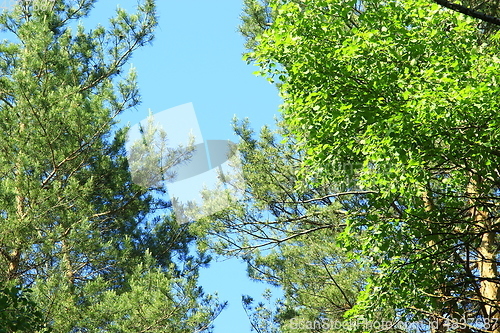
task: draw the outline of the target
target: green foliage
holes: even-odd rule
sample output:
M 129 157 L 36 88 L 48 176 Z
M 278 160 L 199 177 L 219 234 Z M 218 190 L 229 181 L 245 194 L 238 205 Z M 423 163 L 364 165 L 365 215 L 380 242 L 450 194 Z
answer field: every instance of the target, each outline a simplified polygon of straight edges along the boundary
M 262 34 L 255 51 L 247 56 L 261 68 L 261 73 L 272 82 L 278 83 L 284 102 L 282 110 L 287 125 L 307 154 L 298 172 L 302 178 L 315 185 L 336 184 L 331 193 L 349 191 L 365 191 L 356 196 L 360 205 L 354 210 L 344 202 L 338 209 L 349 211 L 344 220 L 346 226 L 339 240 L 360 258 L 371 258 L 376 265 L 375 272 L 356 307 L 347 313 L 373 319 L 381 305 L 394 309 L 405 321 L 429 315 L 433 318 L 485 318 L 498 316 L 498 252 L 496 244 L 499 200 L 499 159 L 500 133 L 498 124 L 499 94 L 498 72 L 500 65 L 496 32 L 483 36 L 474 20 L 425 1 L 382 2 L 313 0 L 309 1 L 272 1 L 270 5 L 275 15 L 272 27 Z
M 32 289 L 31 299 L 42 313 L 42 320 L 55 332 L 178 332 L 211 331 L 210 322 L 224 306 L 196 286 L 199 267 L 208 259 L 189 253 L 188 247 L 193 238 L 165 209 L 170 203 L 161 200 L 148 189 L 133 182 L 125 150 L 126 129 L 115 129 L 116 118 L 126 110 L 138 106 L 139 98 L 135 70 L 122 74 L 122 67 L 129 60 L 136 49 L 152 41 L 156 20 L 154 1 L 146 0 L 138 4 L 136 13 L 128 13 L 119 7 L 108 25 L 87 29 L 81 24 L 97 1 L 48 1 L 19 1 L 12 11 L 3 11 L 0 17 L 0 28 L 7 38 L 0 42 L 0 111 L 3 120 L 0 129 L 0 283 Z M 39 331 L 38 312 L 33 312 L 33 326 L 16 328 L 31 332 Z M 21 293 L 17 302 L 31 312 L 31 304 Z M 15 318 L 8 317 L 4 326 L 16 325 Z
M 145 128 L 139 124 L 140 138 L 133 142 L 129 150 L 128 158 L 133 182 L 147 188 L 162 189 L 165 185 L 165 183 L 173 179 L 175 175 L 173 167 L 184 162 L 192 157 L 194 137 L 191 137 L 187 146 L 181 146 L 174 148 L 168 146 L 168 135 L 162 128 L 155 124 L 153 115 L 150 113 Z
M 247 121 L 235 125 L 235 130 L 241 139 L 238 148 L 243 176 L 225 174 L 220 190 L 204 192 L 205 203 L 204 208 L 209 212 L 211 203 L 221 197 L 231 201 L 231 205 L 226 209 L 207 216 L 191 226 L 191 230 L 199 235 L 198 244 L 224 255 L 244 258 L 248 265 L 248 274 L 252 278 L 282 289 L 284 293 L 283 299 L 275 302 L 267 295 L 269 305 L 261 304 L 254 305 L 251 297 L 244 297 L 244 306 L 248 313 L 253 327 L 258 332 L 308 332 L 308 328 L 297 329 L 296 323 L 312 323 L 318 321 L 328 321 L 342 326 L 345 313 L 353 308 L 359 293 L 363 288 L 371 271 L 369 259 L 352 259 L 352 255 L 342 243 L 335 241 L 339 234 L 345 228 L 344 221 L 347 211 L 339 208 L 344 204 L 354 210 L 362 206 L 348 195 L 328 196 L 336 188 L 335 184 L 316 186 L 297 178 L 296 173 L 302 164 L 305 153 L 284 126 L 277 133 L 263 127 L 257 140 L 249 125 Z M 223 190 L 234 187 L 244 188 L 244 194 L 239 197 L 226 197 Z M 379 312 L 378 319 L 385 318 L 391 311 Z M 280 142 L 283 136 L 289 137 L 286 143 Z
M 41 330 L 46 326 L 43 315 L 30 295 L 31 291 L 28 289 L 22 289 L 16 286 L 4 287 L 0 290 L 0 323 L 3 325 L 0 328 L 0 333 L 27 332 L 31 332 Z M 49 332 L 49 330 L 44 330 L 44 332 Z
M 271 26 L 273 20 L 272 16 L 272 12 L 269 6 L 269 0 L 244 0 L 243 14 L 241 16 L 241 24 L 239 27 L 239 32 L 246 39 L 245 48 L 248 50 L 254 50 L 258 43 L 258 39 L 257 37 Z
M 260 301 L 255 307 L 253 298 L 247 295 L 242 296 L 242 304 L 251 322 L 252 331 L 259 333 L 276 333 L 280 332 L 280 329 L 278 317 L 279 310 L 282 305 L 279 301 L 273 304 L 272 301 L 272 294 L 270 290 L 266 290 L 263 295 L 264 299 L 269 303 L 267 305 Z
M 136 265 L 130 272 L 126 273 L 123 279 L 126 285 L 120 289 L 101 277 L 88 282 L 77 294 L 68 294 L 67 290 L 61 289 L 60 279 L 65 278 L 55 276 L 44 283 L 38 283 L 38 297 L 43 300 L 42 307 L 52 312 L 52 326 L 56 327 L 61 332 L 68 332 L 74 330 L 93 332 L 137 332 L 143 330 L 154 332 L 177 332 L 181 333 L 211 331 L 210 324 L 226 305 L 220 304 L 210 295 L 204 294 L 201 288 L 196 285 L 198 276 L 196 267 L 185 268 L 182 273 L 172 264 L 166 268 L 159 267 L 157 263 L 148 252 L 143 256 L 144 262 Z M 66 316 L 56 315 L 61 312 L 65 312 Z

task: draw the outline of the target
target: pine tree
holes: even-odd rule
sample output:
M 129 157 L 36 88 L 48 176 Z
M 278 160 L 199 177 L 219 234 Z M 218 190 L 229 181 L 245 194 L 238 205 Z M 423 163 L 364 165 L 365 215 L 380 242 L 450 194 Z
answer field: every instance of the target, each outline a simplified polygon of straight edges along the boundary
M 95 4 L 95 0 L 20 1 L 11 11 L 4 11 L 0 16 L 0 28 L 11 39 L 0 42 L 0 110 L 3 120 L 0 125 L 0 268 L 0 281 L 7 286 L 29 287 L 33 290 L 32 299 L 42 311 L 47 328 L 57 332 L 189 332 L 209 330 L 211 320 L 222 307 L 196 285 L 198 261 L 188 256 L 187 244 L 192 238 L 168 216 L 150 220 L 157 203 L 149 190 L 132 182 L 125 151 L 126 129 L 116 129 L 117 116 L 139 104 L 139 96 L 135 71 L 122 75 L 122 67 L 137 49 L 151 42 L 157 21 L 154 1 L 146 0 L 138 5 L 136 13 L 131 14 L 119 8 L 108 25 L 87 29 L 79 22 L 87 16 Z
M 252 326 L 257 332 L 308 332 L 311 323 L 327 328 L 336 325 L 339 333 L 347 330 L 343 315 L 352 308 L 372 271 L 369 259 L 352 259 L 351 254 L 336 240 L 345 227 L 344 219 L 347 213 L 346 206 L 353 210 L 360 209 L 360 204 L 354 200 L 346 200 L 347 193 L 336 196 L 330 196 L 338 186 L 333 183 L 316 186 L 297 177 L 297 169 L 301 167 L 305 154 L 304 149 L 295 140 L 284 124 L 280 122 L 278 130 L 272 131 L 265 126 L 257 136 L 251 129 L 248 120 L 235 124 L 235 132 L 240 138 L 237 155 L 241 157 L 241 167 L 237 164 L 234 173 L 225 172 L 220 188 L 203 192 L 205 201 L 200 210 L 207 212 L 222 199 L 232 202 L 227 208 L 205 216 L 190 227 L 199 234 L 198 244 L 225 256 L 242 258 L 247 263 L 249 277 L 257 281 L 262 281 L 283 291 L 283 298 L 274 303 L 269 295 L 265 295 L 271 304 L 254 304 L 252 296 L 243 296 L 243 305 L 249 315 Z M 377 319 L 387 318 L 391 311 L 378 314 Z M 233 191 L 237 187 L 244 191 Z M 287 142 L 281 142 L 286 136 Z M 239 196 L 233 194 L 242 192 Z

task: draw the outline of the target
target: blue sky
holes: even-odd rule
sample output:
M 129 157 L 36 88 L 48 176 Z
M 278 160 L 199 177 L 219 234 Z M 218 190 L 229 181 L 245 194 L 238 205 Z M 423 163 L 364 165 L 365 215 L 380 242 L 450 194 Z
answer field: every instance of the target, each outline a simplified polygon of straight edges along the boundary
M 255 77 L 252 73 L 257 69 L 242 60 L 243 42 L 237 31 L 242 5 L 241 0 L 222 0 L 212 1 L 200 0 L 166 1 L 158 1 L 159 25 L 153 45 L 145 47 L 137 52 L 131 62 L 137 70 L 139 85 L 142 97 L 142 103 L 137 110 L 131 110 L 122 116 L 122 122 L 134 124 L 147 117 L 149 108 L 154 114 L 185 103 L 193 103 L 200 129 L 205 140 L 220 140 L 225 139 L 236 140 L 230 125 L 234 115 L 240 118 L 249 117 L 254 128 L 258 129 L 265 124 L 273 125 L 280 101 L 276 89 L 263 78 Z M 220 299 L 229 301 L 229 306 L 215 322 L 215 333 L 250 333 L 250 324 L 241 305 L 241 294 L 248 294 L 257 299 L 268 285 L 250 281 L 246 276 L 246 266 L 235 259 L 212 263 L 211 267 L 201 273 L 200 283 L 208 293 L 218 292 Z M 91 21 L 99 21 L 111 15 L 117 4 L 125 8 L 132 8 L 136 4 L 136 0 L 122 0 L 118 1 L 102 0 L 96 7 Z
M 197 1 L 191 0 L 158 2 L 159 26 L 152 46 L 145 47 L 137 52 L 131 62 L 137 69 L 143 102 L 138 112 L 130 112 L 127 116 L 132 123 L 145 117 L 149 107 L 154 113 L 189 102 L 193 103 L 204 139 L 227 139 L 234 138 L 230 125 L 231 118 L 235 115 L 242 118 L 249 117 L 256 128 L 273 123 L 273 116 L 277 111 L 280 100 L 277 95 L 277 90 L 263 79 L 252 75 L 256 68 L 242 61 L 243 41 L 237 31 L 242 5 L 240 0 Z M 134 0 L 120 0 L 115 3 L 134 4 Z

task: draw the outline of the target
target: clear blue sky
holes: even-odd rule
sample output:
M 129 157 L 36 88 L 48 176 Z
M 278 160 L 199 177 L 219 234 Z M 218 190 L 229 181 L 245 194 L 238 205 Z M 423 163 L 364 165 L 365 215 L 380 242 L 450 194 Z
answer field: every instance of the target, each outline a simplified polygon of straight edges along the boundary
M 242 60 L 243 42 L 237 31 L 242 5 L 242 0 L 219 0 L 215 1 L 197 0 L 162 0 L 158 2 L 159 25 L 153 45 L 145 47 L 137 52 L 132 61 L 137 70 L 142 99 L 142 103 L 137 111 L 129 111 L 122 117 L 122 121 L 134 124 L 146 118 L 149 108 L 154 113 L 189 102 L 193 103 L 204 140 L 235 139 L 230 126 L 231 119 L 235 115 L 240 118 L 249 117 L 255 130 L 266 124 L 272 125 L 280 103 L 276 89 L 263 79 L 252 75 L 256 68 L 247 64 Z M 202 272 L 200 283 L 208 293 L 218 292 L 220 299 L 229 301 L 229 307 L 215 322 L 215 333 L 250 333 L 250 325 L 241 305 L 241 294 L 250 294 L 257 300 L 267 285 L 250 281 L 246 276 L 246 266 L 234 260 L 213 263 L 210 268 Z M 109 17 L 118 3 L 123 8 L 132 8 L 136 4 L 136 0 L 100 0 L 90 21 L 102 21 L 103 17 Z

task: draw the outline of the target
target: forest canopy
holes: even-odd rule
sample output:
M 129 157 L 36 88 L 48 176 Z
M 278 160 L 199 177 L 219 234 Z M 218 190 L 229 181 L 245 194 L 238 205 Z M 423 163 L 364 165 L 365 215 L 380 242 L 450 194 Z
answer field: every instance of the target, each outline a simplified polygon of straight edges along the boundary
M 499 4 L 495 1 L 406 0 L 402 1 L 344 0 L 244 0 L 239 31 L 245 39 L 244 60 L 258 68 L 258 74 L 273 84 L 283 101 L 278 123 L 255 132 L 248 119 L 232 121 L 239 142 L 232 152 L 242 159 L 236 173 L 221 173 L 217 187 L 203 190 L 204 205 L 193 206 L 199 218 L 188 223 L 177 222 L 163 179 L 176 177 L 172 169 L 190 158 L 194 148 L 190 145 L 160 155 L 153 147 L 166 147 L 167 134 L 150 124 L 141 129 L 142 141 L 132 147 L 132 160 L 125 149 L 128 128 L 117 128 L 118 117 L 141 102 L 136 72 L 123 70 L 137 50 L 152 43 L 158 19 L 154 0 L 142 0 L 131 14 L 120 7 L 106 25 L 84 25 L 97 0 L 20 1 L 0 14 L 0 31 L 10 38 L 0 41 L 0 266 L 0 332 L 213 332 L 213 321 L 227 304 L 204 292 L 198 280 L 200 269 L 207 266 L 213 256 L 242 259 L 247 263 L 249 277 L 280 289 L 284 295 L 276 300 L 269 291 L 264 294 L 265 303 L 257 303 L 252 295 L 244 295 L 241 300 L 253 330 L 260 333 L 351 332 L 443 332 L 500 333 L 499 233 L 500 229 L 500 108 Z
M 237 243 L 255 276 L 265 277 L 285 289 L 285 297 L 277 311 L 260 306 L 254 317 L 257 324 L 265 318 L 274 318 L 279 331 L 288 332 L 297 318 L 308 323 L 360 319 L 373 323 L 385 320 L 394 324 L 382 328 L 387 331 L 407 331 L 412 329 L 395 324 L 428 321 L 414 329 L 436 332 L 499 332 L 500 301 L 498 272 L 499 192 L 499 109 L 498 4 L 494 2 L 401 1 L 397 2 L 363 1 L 258 1 L 246 0 L 240 31 L 247 40 L 246 60 L 260 67 L 260 74 L 276 86 L 283 100 L 280 136 L 284 143 L 264 131 L 259 142 L 241 128 L 243 156 L 247 161 L 248 198 L 235 203 L 236 213 L 214 217 L 222 226 L 215 233 L 226 230 L 242 236 Z M 233 254 L 234 242 L 221 242 L 221 249 Z M 263 238 L 271 248 L 262 252 L 248 248 L 259 249 Z M 315 290 L 328 303 L 323 304 L 313 297 Z M 272 218 L 258 213 L 260 208 L 272 212 Z M 347 277 L 354 279 L 346 285 L 338 284 Z M 290 165 L 291 173 L 282 169 L 282 163 Z M 353 330 L 376 331 L 365 326 Z M 328 331 L 328 327 L 315 327 L 316 331 Z M 328 285 L 332 285 L 332 293 L 323 290 Z

